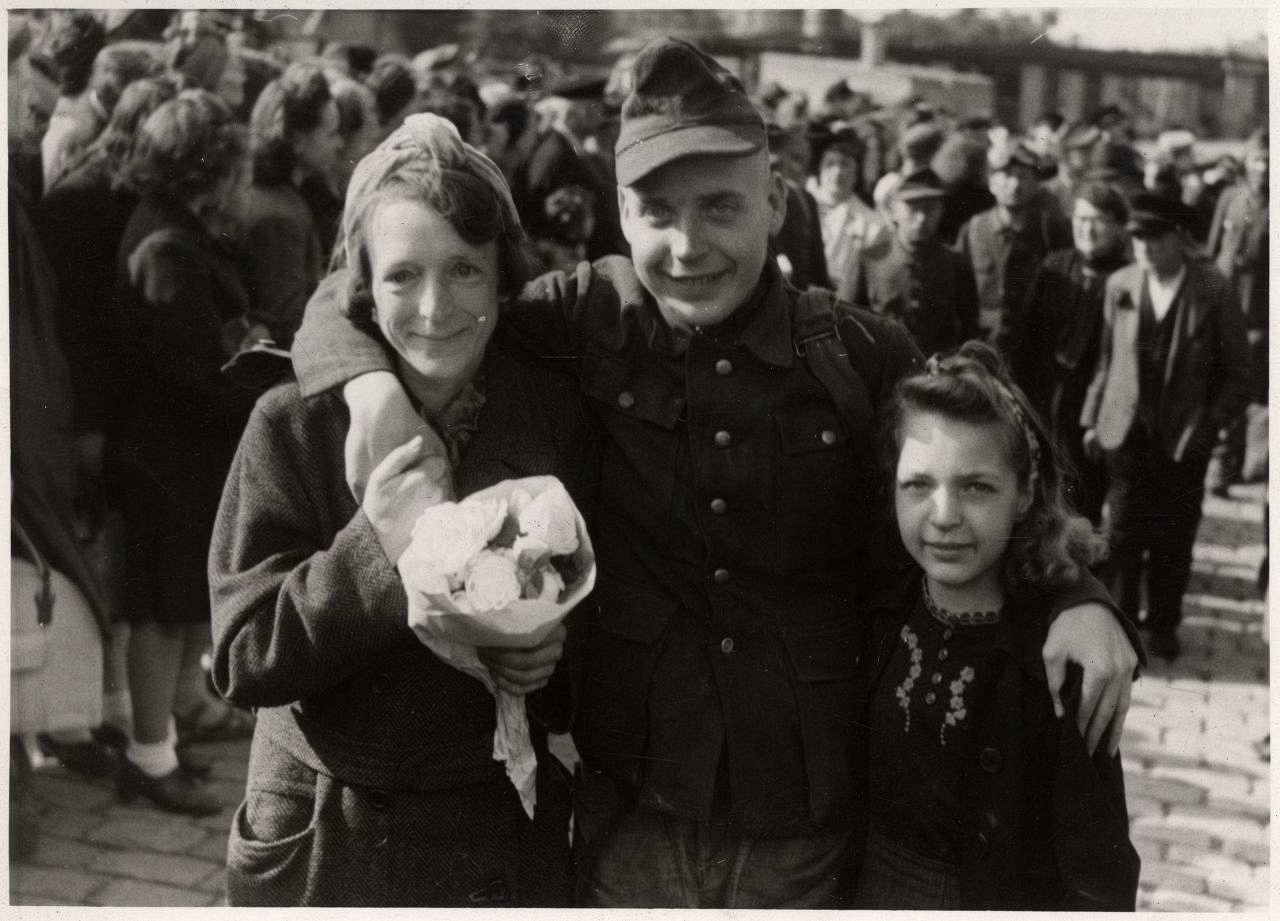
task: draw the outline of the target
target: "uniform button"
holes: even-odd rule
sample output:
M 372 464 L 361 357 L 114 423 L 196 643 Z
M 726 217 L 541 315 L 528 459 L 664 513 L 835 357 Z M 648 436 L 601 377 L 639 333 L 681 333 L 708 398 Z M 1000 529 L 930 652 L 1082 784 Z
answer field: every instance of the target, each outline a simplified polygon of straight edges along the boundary
M 932 705 L 936 700 L 936 694 L 932 691 L 930 691 L 925 694 L 925 700 L 926 704 Z
M 719 359 L 715 365 L 715 370 L 718 375 L 723 376 L 727 376 L 733 372 L 733 364 L 727 359 Z
M 732 438 L 729 432 L 724 430 L 715 432 L 714 439 L 715 444 L 719 447 L 727 447 L 732 443 Z
M 734 651 L 735 645 L 733 638 L 729 637 L 724 637 L 720 644 L 720 648 L 723 654 L 728 655 Z
M 939 661 L 945 661 L 949 655 L 949 651 L 945 648 L 941 648 L 938 653 L 937 657 Z
M 836 441 L 836 435 L 834 431 L 829 429 L 826 429 L 821 432 L 820 438 L 825 445 L 834 445 Z
M 940 673 L 935 672 L 931 677 L 931 683 L 935 685 L 940 684 L 942 680 L 942 677 Z
M 992 747 L 988 747 L 983 749 L 979 755 L 979 765 L 985 772 L 994 774 L 1000 771 L 1003 763 L 1003 757 L 1000 751 Z
M 716 515 L 720 515 L 724 514 L 727 508 L 727 502 L 721 498 L 716 498 L 711 501 L 710 506 L 711 511 Z
M 729 580 L 729 573 L 727 569 L 719 568 L 714 571 L 713 578 L 716 583 L 721 585 L 726 584 Z
M 619 406 L 624 409 L 629 409 L 633 407 L 635 403 L 635 397 L 630 391 L 623 391 L 619 393 L 617 400 Z

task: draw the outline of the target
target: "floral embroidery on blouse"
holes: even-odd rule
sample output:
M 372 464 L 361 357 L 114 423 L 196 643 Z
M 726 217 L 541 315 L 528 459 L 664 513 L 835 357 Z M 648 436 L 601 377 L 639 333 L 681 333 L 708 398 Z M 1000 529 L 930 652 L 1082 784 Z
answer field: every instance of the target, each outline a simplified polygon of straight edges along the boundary
M 966 717 L 967 712 L 963 695 L 966 687 L 974 679 L 975 673 L 972 667 L 967 666 L 962 669 L 958 678 L 950 683 L 949 688 L 952 694 L 949 704 L 949 711 L 944 715 L 944 719 L 939 728 L 939 741 L 942 746 L 946 745 L 945 733 L 947 726 L 954 726 Z
M 910 708 L 910 696 L 916 680 L 921 675 L 923 654 L 918 644 L 918 639 L 908 626 L 904 625 L 900 632 L 900 636 L 910 651 L 911 666 L 908 673 L 895 692 L 899 705 L 903 709 L 905 717 L 904 733 L 909 732 L 911 719 Z

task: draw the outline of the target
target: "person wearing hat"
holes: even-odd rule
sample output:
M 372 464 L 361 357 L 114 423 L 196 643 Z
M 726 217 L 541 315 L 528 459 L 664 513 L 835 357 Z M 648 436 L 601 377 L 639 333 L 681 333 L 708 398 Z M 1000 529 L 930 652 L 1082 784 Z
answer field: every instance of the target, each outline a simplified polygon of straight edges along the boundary
M 859 137 L 852 128 L 838 122 L 832 125 L 816 146 L 816 172 L 806 181 L 806 188 L 816 201 L 827 273 L 837 295 L 848 300 L 852 295 L 861 251 L 888 242 L 884 218 L 862 201 L 857 192 L 863 146 Z
M 578 697 L 573 737 L 584 762 L 574 804 L 580 904 L 642 907 L 835 907 L 860 822 L 858 702 L 862 646 L 873 598 L 901 587 L 901 554 L 887 532 L 867 524 L 879 520 L 881 476 L 869 459 L 874 425 L 845 414 L 811 370 L 815 359 L 797 340 L 801 293 L 785 284 L 768 248 L 784 217 L 784 188 L 769 166 L 765 126 L 736 78 L 688 42 L 662 38 L 638 54 L 615 150 L 621 220 L 632 258 L 612 257 L 536 280 L 502 314 L 546 358 L 573 373 L 604 435 L 592 529 L 599 567 L 594 606 L 569 633 Z M 380 460 L 421 426 L 379 346 L 342 317 L 350 280 L 339 272 L 318 290 L 292 355 L 304 395 L 342 386 L 352 421 L 347 477 L 357 495 Z M 1138 655 L 1119 621 L 1101 604 L 1083 603 L 1058 617 L 1047 648 L 1048 673 L 1061 677 L 1068 658 L 1086 663 L 1084 727 L 1093 745 L 1110 729 L 1116 744 Z M 834 303 L 833 327 L 863 357 L 853 370 L 878 397 L 921 358 L 899 324 Z M 1062 604 L 1102 598 L 1085 587 Z
M 1257 415 L 1268 402 L 1269 260 L 1269 148 L 1266 128 L 1261 128 L 1251 137 L 1244 159 L 1244 181 L 1226 189 L 1219 200 L 1209 234 L 1207 252 L 1217 268 L 1233 285 L 1244 320 L 1250 349 L 1253 380 L 1250 391 L 1251 414 Z M 1229 428 L 1227 437 L 1215 452 L 1215 460 L 1210 469 L 1210 488 L 1217 495 L 1226 495 L 1227 486 L 1241 477 L 1244 454 L 1245 420 L 1237 419 Z
M 1023 141 L 1013 141 L 989 152 L 989 188 L 996 201 L 991 208 L 972 217 L 959 231 L 957 249 L 970 260 L 978 288 L 981 328 L 988 333 L 1008 327 L 1025 300 L 1026 291 L 1037 266 L 1049 252 L 1070 245 L 1070 231 L 1057 209 L 1048 207 L 1050 200 L 1041 193 L 1039 181 L 1041 159 Z
M 1124 229 L 1128 216 L 1127 202 L 1117 188 L 1105 183 L 1086 182 L 1076 187 L 1072 213 L 1073 246 L 1049 253 L 1040 264 L 1030 284 L 1024 307 L 1016 316 L 1014 325 L 1001 336 L 1012 374 L 1070 463 L 1071 473 L 1065 477 L 1065 491 L 1075 510 L 1099 525 L 1105 489 L 1105 467 L 1084 455 L 1079 419 L 1084 397 L 1096 367 L 1102 324 L 1102 302 L 1107 278 L 1132 259 Z
M 946 192 L 937 174 L 927 167 L 906 177 L 891 195 L 886 206 L 890 216 L 892 241 L 886 252 L 863 251 L 852 302 L 897 319 L 904 324 L 924 354 L 947 353 L 977 334 L 977 294 L 971 266 L 963 257 L 942 244 L 937 233 Z
M 882 176 L 874 188 L 872 199 L 877 209 L 887 215 L 890 197 L 905 176 L 914 174 L 928 167 L 945 140 L 946 134 L 942 126 L 930 116 L 905 128 L 899 140 L 898 149 L 902 159 L 899 168 Z
M 1144 552 L 1150 651 L 1172 661 L 1181 652 L 1177 632 L 1182 616 L 1182 597 L 1189 580 L 1194 539 L 1200 518 L 1206 470 L 1219 430 L 1233 422 L 1248 400 L 1249 364 L 1243 318 L 1228 281 L 1211 263 L 1188 255 L 1189 210 L 1182 203 L 1146 193 L 1133 197 L 1128 227 L 1136 261 L 1108 278 L 1103 305 L 1103 327 L 1098 365 L 1081 413 L 1085 449 L 1092 458 L 1105 456 L 1109 479 L 1108 492 L 1111 591 L 1126 614 L 1136 622 L 1139 611 Z
M 1061 140 L 1061 157 L 1058 161 L 1056 175 L 1045 183 L 1044 187 L 1057 198 L 1064 214 L 1070 215 L 1074 207 L 1076 189 L 1084 180 L 1084 175 L 1089 166 L 1089 151 L 1101 138 L 1101 132 L 1096 126 L 1080 124 L 1073 126 L 1066 131 Z
M 603 77 L 575 76 L 562 79 L 553 85 L 540 105 L 547 116 L 547 127 L 530 147 L 527 159 L 517 164 L 513 177 L 513 192 L 521 218 L 536 246 L 545 254 L 564 251 L 570 254 L 562 258 L 544 257 L 547 267 L 569 268 L 585 255 L 586 241 L 594 235 L 596 199 L 610 192 L 599 175 L 585 161 L 587 143 L 602 117 L 602 97 L 606 81 Z

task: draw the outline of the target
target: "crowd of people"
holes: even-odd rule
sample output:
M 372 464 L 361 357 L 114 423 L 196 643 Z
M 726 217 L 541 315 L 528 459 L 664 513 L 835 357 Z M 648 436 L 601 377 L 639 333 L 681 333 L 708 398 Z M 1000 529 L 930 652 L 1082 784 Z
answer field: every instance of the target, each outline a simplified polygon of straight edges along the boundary
M 120 795 L 196 816 L 219 811 L 196 741 L 253 737 L 253 759 L 228 854 L 228 897 L 236 904 L 984 907 L 1132 907 L 1136 881 L 1116 752 L 1143 629 L 1151 652 L 1173 660 L 1203 493 L 1258 474 L 1251 430 L 1267 404 L 1268 147 L 1260 131 L 1242 157 L 1200 165 L 1191 133 L 1171 128 L 1144 158 L 1115 105 L 1075 125 L 1052 113 L 1025 127 L 908 100 L 886 109 L 838 82 L 817 106 L 773 84 L 752 97 L 721 66 L 685 42 L 659 41 L 606 74 L 503 73 L 447 47 L 410 57 L 334 42 L 306 57 L 262 44 L 247 15 L 190 11 L 167 15 L 54 12 L 10 18 L 10 283 L 13 338 L 14 520 L 81 590 L 101 625 L 105 661 L 102 724 L 40 735 L 38 746 L 74 770 L 115 777 Z M 484 687 L 442 664 L 409 632 L 396 563 L 421 508 L 516 475 L 558 474 L 588 519 L 601 569 L 593 600 L 536 648 L 484 652 L 503 686 L 528 695 L 539 759 L 539 810 L 528 819 L 489 750 L 494 714 Z M 583 762 L 571 780 L 546 749 L 546 732 L 570 730 Z

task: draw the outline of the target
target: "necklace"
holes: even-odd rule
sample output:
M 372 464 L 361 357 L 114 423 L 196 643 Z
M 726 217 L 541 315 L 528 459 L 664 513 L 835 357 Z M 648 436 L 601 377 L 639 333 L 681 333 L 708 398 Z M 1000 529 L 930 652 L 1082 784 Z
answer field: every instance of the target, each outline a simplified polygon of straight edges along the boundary
M 982 611 L 953 612 L 940 607 L 933 599 L 930 593 L 927 576 L 922 579 L 923 595 L 923 600 L 928 613 L 937 621 L 948 627 L 989 625 L 999 623 L 1001 616 L 1001 609 Z

